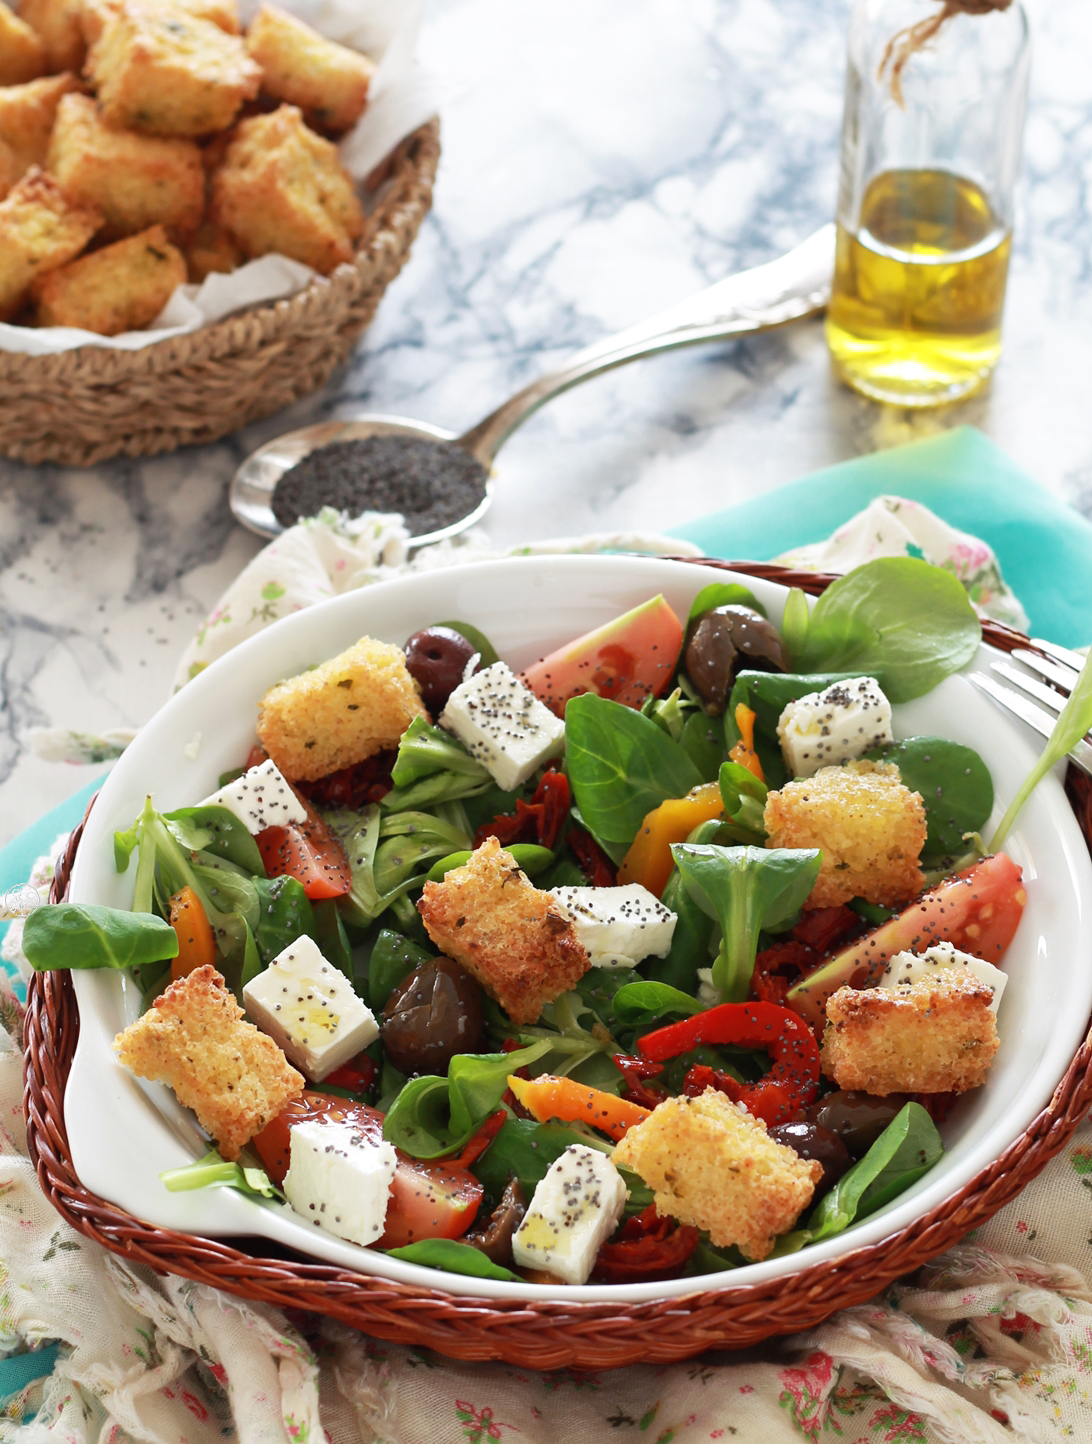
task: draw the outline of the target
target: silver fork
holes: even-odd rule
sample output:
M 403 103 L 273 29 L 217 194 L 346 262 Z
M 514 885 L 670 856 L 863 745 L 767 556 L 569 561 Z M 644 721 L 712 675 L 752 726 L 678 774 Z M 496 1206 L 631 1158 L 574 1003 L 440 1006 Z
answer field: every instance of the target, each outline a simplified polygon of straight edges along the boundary
M 991 663 L 991 671 L 1006 679 L 1013 687 L 1003 686 L 987 673 L 970 674 L 969 680 L 1007 710 L 1021 719 L 1044 737 L 1050 736 L 1057 718 L 1085 662 L 1080 654 L 1045 640 L 1032 638 L 1033 645 L 1049 655 L 1045 657 L 1027 649 L 1015 649 L 1011 656 L 1037 675 L 1031 676 L 1004 660 Z M 1092 742 L 1087 734 L 1069 753 L 1071 760 L 1085 773 L 1092 777 Z

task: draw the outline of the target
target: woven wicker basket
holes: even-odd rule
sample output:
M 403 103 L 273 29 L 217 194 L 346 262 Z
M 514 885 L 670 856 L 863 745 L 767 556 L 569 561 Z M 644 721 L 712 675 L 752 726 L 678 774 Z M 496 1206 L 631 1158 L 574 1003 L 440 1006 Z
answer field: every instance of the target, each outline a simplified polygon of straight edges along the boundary
M 434 119 L 407 138 L 392 156 L 381 197 L 353 259 L 289 299 L 256 305 L 198 331 L 128 352 L 91 345 L 44 357 L 0 352 L 0 454 L 25 462 L 88 466 L 116 455 L 143 456 L 212 441 L 292 403 L 324 384 L 372 319 L 380 299 L 405 262 L 422 220 L 429 210 L 440 151 L 439 121 Z
M 491 1300 L 404 1285 L 318 1263 L 275 1249 L 265 1240 L 214 1241 L 150 1226 L 83 1189 L 74 1171 L 64 1123 L 63 1098 L 80 1025 L 74 993 L 68 973 L 48 972 L 31 979 L 25 1025 L 25 1106 L 29 1149 L 45 1194 L 71 1226 L 126 1258 L 268 1304 L 326 1314 L 382 1339 L 427 1346 L 452 1357 L 474 1361 L 500 1359 L 526 1368 L 555 1369 L 566 1365 L 592 1369 L 674 1361 L 714 1348 L 738 1348 L 813 1326 L 841 1308 L 867 1300 L 899 1277 L 946 1250 L 1012 1199 L 1068 1141 L 1092 1101 L 1092 1033 L 1077 1052 L 1048 1105 L 1002 1155 L 962 1188 L 910 1226 L 873 1245 L 768 1282 L 631 1305 Z M 833 579 L 766 565 L 704 562 L 818 592 Z M 1092 785 L 1072 768 L 1066 787 L 1085 838 L 1092 839 Z M 1028 645 L 1026 637 L 1007 628 L 987 623 L 984 639 L 1004 651 Z M 79 841 L 78 828 L 57 870 L 52 899 L 64 897 Z

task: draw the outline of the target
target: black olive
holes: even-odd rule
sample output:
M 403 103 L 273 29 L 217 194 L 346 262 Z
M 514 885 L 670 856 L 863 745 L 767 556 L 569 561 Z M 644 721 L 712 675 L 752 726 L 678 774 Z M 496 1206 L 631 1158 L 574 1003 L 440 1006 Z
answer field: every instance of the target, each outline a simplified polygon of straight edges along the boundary
M 716 716 L 724 713 L 737 669 L 785 671 L 785 661 L 779 634 L 769 621 L 751 608 L 738 605 L 725 605 L 704 613 L 692 624 L 684 655 L 685 670 L 708 711 Z
M 800 1158 L 819 1161 L 823 1167 L 823 1175 L 815 1190 L 817 1196 L 831 1188 L 849 1168 L 853 1160 L 844 1142 L 833 1132 L 812 1122 L 796 1121 L 773 1126 L 768 1131 L 770 1137 L 794 1150 Z
M 435 626 L 416 632 L 405 644 L 406 668 L 418 683 L 425 706 L 434 717 L 442 711 L 450 695 L 463 681 L 466 668 L 476 650 L 468 640 L 451 628 Z
M 459 1053 L 480 1051 L 483 1040 L 482 994 L 478 983 L 452 959 L 441 957 L 423 962 L 391 993 L 382 1015 L 381 1038 L 390 1062 L 404 1074 L 444 1075 L 452 1057 Z
M 479 1249 L 494 1263 L 502 1267 L 511 1267 L 513 1263 L 512 1239 L 520 1225 L 526 1212 L 526 1200 L 518 1179 L 512 1178 L 506 1187 L 500 1202 L 493 1211 L 484 1229 L 476 1230 L 465 1235 L 463 1242 Z
M 882 1098 L 873 1096 L 858 1090 L 838 1090 L 827 1094 L 802 1110 L 801 1116 L 840 1137 L 854 1158 L 862 1157 L 909 1100 L 906 1095 L 893 1094 Z

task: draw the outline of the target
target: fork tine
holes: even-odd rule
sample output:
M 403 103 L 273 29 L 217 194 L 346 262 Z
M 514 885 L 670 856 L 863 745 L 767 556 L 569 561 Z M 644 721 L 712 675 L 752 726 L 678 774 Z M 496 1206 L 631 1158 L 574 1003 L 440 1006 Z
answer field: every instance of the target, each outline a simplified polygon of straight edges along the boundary
M 1066 700 L 1066 696 L 1005 662 L 993 662 L 990 669 L 1008 680 L 1056 714 L 1060 711 Z
M 987 675 L 979 673 L 969 675 L 969 680 L 981 690 L 989 695 L 1004 708 L 1019 717 L 1044 737 L 1050 737 L 1056 718 L 1028 699 L 1002 686 Z
M 1064 689 L 1067 695 L 1075 684 L 1078 674 L 1065 665 L 1045 659 L 1025 649 L 1016 649 L 1011 655 L 1043 678 L 1053 682 Z
M 1034 645 L 1046 652 L 1059 661 L 1079 672 L 1087 659 L 1079 653 L 1044 639 L 1031 639 Z

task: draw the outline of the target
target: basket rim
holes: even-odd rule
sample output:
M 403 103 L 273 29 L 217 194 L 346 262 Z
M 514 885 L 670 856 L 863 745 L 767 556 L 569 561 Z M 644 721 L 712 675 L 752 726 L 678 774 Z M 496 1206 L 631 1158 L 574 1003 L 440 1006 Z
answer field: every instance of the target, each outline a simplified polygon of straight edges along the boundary
M 405 182 L 419 175 L 433 184 L 439 157 L 440 118 L 434 116 L 406 136 L 394 148 L 384 165 L 390 167 L 390 175 L 381 183 L 387 187 L 374 211 L 368 215 L 366 228 L 354 251 L 353 260 L 339 264 L 328 276 L 317 275 L 305 286 L 290 295 L 247 304 L 190 332 L 166 338 L 132 350 L 122 350 L 91 342 L 61 351 L 34 355 L 0 348 L 0 377 L 18 375 L 19 381 L 34 380 L 38 371 L 52 380 L 59 364 L 69 368 L 93 368 L 99 380 L 107 380 L 114 371 L 121 375 L 158 369 L 159 363 L 172 360 L 177 347 L 190 343 L 215 354 L 239 321 L 244 319 L 263 329 L 291 310 L 307 309 L 327 296 L 330 287 L 377 263 L 381 252 L 391 245 L 404 199 Z
M 1092 1033 L 1087 1034 L 1046 1107 L 997 1159 L 912 1224 L 873 1243 L 775 1279 L 630 1304 L 488 1299 L 399 1283 L 327 1264 L 270 1256 L 264 1239 L 257 1254 L 224 1240 L 210 1240 L 153 1227 L 84 1189 L 73 1169 L 63 1114 L 63 1093 L 78 1031 L 78 1012 L 69 974 L 34 975 L 29 985 L 24 1073 L 28 1147 L 44 1192 L 68 1223 L 116 1253 L 253 1299 L 325 1313 L 384 1338 L 427 1345 L 462 1359 L 500 1358 L 540 1369 L 571 1365 L 600 1368 L 637 1361 L 666 1362 L 716 1347 L 738 1347 L 816 1324 L 840 1308 L 872 1296 L 897 1277 L 942 1252 L 1009 1201 L 1068 1141 L 1092 1100 Z M 827 574 L 795 571 L 772 564 L 689 557 L 676 560 L 735 571 L 820 593 L 834 578 Z M 1070 797 L 1087 841 L 1092 827 L 1092 790 L 1079 775 Z M 1005 651 L 1030 644 L 1024 635 L 995 623 L 983 623 L 983 639 Z M 53 901 L 64 895 L 83 824 L 73 834 L 54 881 Z

